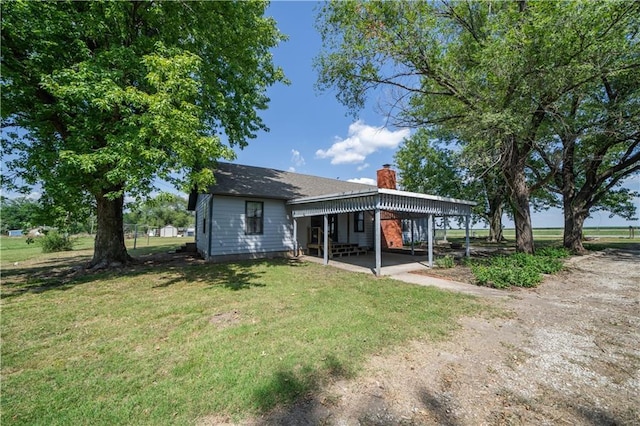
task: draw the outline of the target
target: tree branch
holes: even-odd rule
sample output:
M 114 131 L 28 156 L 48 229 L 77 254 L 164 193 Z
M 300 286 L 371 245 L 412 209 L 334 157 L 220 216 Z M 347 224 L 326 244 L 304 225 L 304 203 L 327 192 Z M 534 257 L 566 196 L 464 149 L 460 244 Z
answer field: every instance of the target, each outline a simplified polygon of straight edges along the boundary
M 481 44 L 481 41 L 472 23 L 468 22 L 461 16 L 457 13 L 452 5 L 447 1 L 441 1 L 447 10 L 441 14 L 444 16 L 450 18 L 454 21 L 460 24 L 474 39 L 477 43 Z
M 591 201 L 586 204 L 589 209 L 595 205 L 614 187 L 619 183 L 619 181 L 635 172 L 640 171 L 640 163 L 622 174 L 618 175 L 614 178 L 603 188 L 594 195 L 592 196 Z
M 604 171 L 604 172 L 597 176 L 597 181 L 601 182 L 607 179 L 616 173 L 621 171 L 637 162 L 640 162 L 640 150 L 631 156 L 631 154 L 638 145 L 640 141 L 635 141 L 628 149 L 623 156 L 623 160 L 616 165 Z M 622 174 L 625 175 L 629 174 L 629 171 Z

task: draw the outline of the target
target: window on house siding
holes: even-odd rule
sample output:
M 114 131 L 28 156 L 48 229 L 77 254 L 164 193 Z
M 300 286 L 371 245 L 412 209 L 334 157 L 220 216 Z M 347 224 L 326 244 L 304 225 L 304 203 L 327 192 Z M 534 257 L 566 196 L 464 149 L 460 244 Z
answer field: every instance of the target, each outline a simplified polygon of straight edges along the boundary
M 365 212 L 361 211 L 359 212 L 355 212 L 354 215 L 354 232 L 364 232 L 364 221 L 365 221 L 364 217 L 364 213 Z
M 203 207 L 202 214 L 202 233 L 205 234 L 206 234 L 206 225 L 207 219 L 206 221 L 207 215 L 207 211 L 208 209 L 206 203 Z
M 264 222 L 263 213 L 263 202 L 246 201 L 245 208 L 245 235 L 256 235 L 263 234 L 263 226 Z

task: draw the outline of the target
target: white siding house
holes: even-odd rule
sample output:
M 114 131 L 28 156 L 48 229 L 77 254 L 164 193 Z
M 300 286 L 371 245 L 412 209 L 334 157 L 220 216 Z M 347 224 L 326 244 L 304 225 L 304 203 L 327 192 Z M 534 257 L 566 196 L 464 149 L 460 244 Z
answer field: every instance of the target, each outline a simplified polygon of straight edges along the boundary
M 196 245 L 199 252 L 206 258 L 216 260 L 278 256 L 293 253 L 294 247 L 293 229 L 291 216 L 287 213 L 285 203 L 281 200 L 224 196 L 200 194 L 198 198 Z M 247 202 L 254 203 L 261 203 L 263 207 L 262 217 L 263 225 L 260 232 L 250 233 L 247 229 L 246 208 Z
M 378 186 L 367 185 L 265 168 L 226 163 L 219 163 L 214 172 L 216 184 L 201 193 L 194 189 L 189 198 L 189 209 L 196 212 L 195 234 L 197 251 L 207 260 L 216 261 L 296 255 L 301 251 L 312 250 L 323 257 L 326 265 L 330 256 L 359 255 L 373 249 L 375 256 L 375 272 L 380 274 L 382 248 L 403 250 L 400 220 L 426 220 L 432 230 L 434 216 L 464 216 L 467 226 L 467 256 L 469 252 L 468 239 L 468 226 L 473 202 L 395 190 L 395 173 L 386 165 L 378 173 Z M 432 240 L 429 232 L 429 263 L 432 262 Z
M 281 256 L 294 254 L 295 246 L 303 249 L 307 246 L 311 217 L 297 218 L 297 233 L 294 237 L 294 222 L 288 200 L 302 196 L 321 195 L 339 190 L 343 192 L 376 189 L 372 186 L 263 168 L 225 163 L 219 163 L 215 173 L 217 182 L 207 193 L 191 194 L 190 201 L 190 209 L 196 211 L 196 227 L 195 234 L 197 251 L 206 259 L 216 261 L 249 258 Z M 371 214 L 365 214 L 365 232 L 354 232 L 353 213 L 338 214 L 338 235 L 341 240 L 354 242 L 363 247 L 372 247 L 373 243 Z M 247 202 L 251 206 L 262 206 L 261 216 L 258 230 L 251 230 L 247 221 Z

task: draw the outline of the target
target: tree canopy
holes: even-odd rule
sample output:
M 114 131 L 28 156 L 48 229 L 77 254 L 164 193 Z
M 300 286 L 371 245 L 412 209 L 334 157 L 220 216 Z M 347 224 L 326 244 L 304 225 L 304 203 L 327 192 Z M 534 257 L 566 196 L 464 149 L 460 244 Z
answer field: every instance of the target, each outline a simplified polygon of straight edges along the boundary
M 630 75 L 638 75 L 640 60 L 638 55 L 640 2 L 606 2 L 477 2 L 473 1 L 411 2 L 336 2 L 327 3 L 318 17 L 318 26 L 326 47 L 316 60 L 320 88 L 337 88 L 337 98 L 355 112 L 363 107 L 367 97 L 375 93 L 389 106 L 387 111 L 395 124 L 423 127 L 448 136 L 464 146 L 463 153 L 480 173 L 497 166 L 505 184 L 516 227 L 516 246 L 519 251 L 530 252 L 534 250 L 531 222 L 531 197 L 549 190 L 550 181 L 557 183 L 558 168 L 573 171 L 565 174 L 564 190 L 560 191 L 565 205 L 571 203 L 572 191 L 583 182 L 590 182 L 581 192 L 607 193 L 626 176 L 637 171 L 640 152 L 637 121 L 628 115 L 637 105 L 638 84 Z M 558 159 L 564 148 L 555 150 L 570 119 L 572 102 L 577 101 L 577 116 L 587 121 L 575 141 L 579 146 L 569 163 Z M 581 215 L 596 205 L 588 201 L 580 211 L 564 212 L 570 215 Z M 567 240 L 575 236 L 565 234 L 565 245 L 580 249 Z M 594 202 L 606 207 L 604 195 Z M 552 157 L 544 158 L 548 148 L 555 152 Z M 579 161 L 591 166 L 573 168 Z M 581 227 L 581 221 L 567 225 Z
M 1 212 L 0 221 L 0 229 L 2 234 L 6 234 L 9 230 L 22 230 L 26 231 L 35 226 L 40 225 L 39 220 L 41 207 L 38 203 L 25 197 L 21 197 L 14 199 L 10 199 L 1 195 L 0 200 L 0 208 Z
M 3 185 L 10 186 L 17 176 L 28 185 L 40 183 L 46 196 L 70 211 L 93 200 L 97 209 L 98 231 L 93 264 L 103 265 L 128 260 L 122 232 L 122 213 L 124 193 L 141 197 L 152 190 L 154 178 L 162 178 L 182 188 L 207 187 L 214 179 L 210 166 L 219 158 L 233 159 L 233 147 L 244 147 L 259 131 L 268 129 L 257 113 L 267 108 L 266 88 L 285 79 L 282 70 L 273 64 L 270 49 L 284 39 L 272 19 L 263 16 L 267 4 L 259 1 L 227 2 L 158 2 L 146 1 L 44 2 L 14 1 L 2 3 L 2 119 L 5 128 L 21 128 L 27 133 L 9 132 L 3 140 L 3 153 L 16 156 L 7 166 L 10 173 L 3 176 Z
M 151 199 L 130 207 L 130 211 L 125 214 L 124 221 L 131 224 L 145 225 L 152 227 L 162 227 L 166 225 L 172 225 L 179 228 L 185 228 L 195 224 L 195 218 L 193 214 L 187 210 L 187 199 L 175 194 L 163 192 Z
M 395 159 L 400 175 L 403 189 L 411 191 L 469 200 L 477 203 L 473 210 L 472 221 L 484 220 L 489 226 L 489 242 L 502 241 L 502 219 L 505 200 L 505 186 L 496 168 L 485 170 L 481 173 L 473 169 L 475 162 L 468 163 L 458 145 L 451 148 L 451 144 L 424 128 L 420 128 L 410 137 L 404 140 L 396 152 Z

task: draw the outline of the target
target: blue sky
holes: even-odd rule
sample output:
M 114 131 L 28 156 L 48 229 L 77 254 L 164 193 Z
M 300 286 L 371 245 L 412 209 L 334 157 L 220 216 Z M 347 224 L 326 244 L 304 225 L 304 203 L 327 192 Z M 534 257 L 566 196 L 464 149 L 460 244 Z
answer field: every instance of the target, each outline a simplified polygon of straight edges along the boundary
M 318 76 L 311 63 L 321 50 L 321 39 L 314 26 L 320 3 L 297 1 L 273 1 L 266 13 L 275 19 L 281 32 L 288 36 L 289 40 L 280 44 L 273 52 L 275 63 L 283 69 L 291 85 L 275 85 L 267 91 L 271 101 L 268 109 L 259 113 L 271 131 L 259 133 L 244 150 L 236 149 L 237 156 L 236 163 L 286 170 L 325 177 L 369 183 L 375 183 L 376 170 L 386 163 L 393 164 L 395 152 L 402 139 L 410 134 L 410 130 L 386 127 L 386 117 L 377 107 L 379 100 L 372 97 L 364 109 L 355 117 L 349 115 L 347 109 L 337 101 L 333 91 L 320 93 L 314 88 Z M 562 216 L 560 210 L 554 209 L 545 212 L 533 213 L 533 226 L 538 227 L 563 227 Z M 607 212 L 595 212 L 587 222 L 586 226 L 627 226 L 632 224 L 617 217 L 610 219 Z M 640 176 L 626 182 L 629 187 L 640 191 Z M 157 181 L 158 190 L 175 192 L 171 185 Z M 505 226 L 512 227 L 512 223 L 505 218 Z M 636 199 L 636 203 L 640 209 L 640 199 Z M 640 226 L 637 220 L 633 225 Z
M 368 107 L 356 118 L 348 114 L 347 109 L 337 101 L 333 92 L 321 93 L 314 88 L 317 76 L 312 64 L 314 58 L 321 50 L 321 39 L 314 26 L 318 3 L 312 2 L 273 2 L 266 13 L 275 18 L 281 32 L 289 36 L 289 40 L 274 50 L 274 62 L 282 67 L 291 84 L 274 86 L 268 91 L 271 101 L 269 109 L 260 113 L 271 132 L 263 132 L 243 150 L 237 152 L 238 156 L 236 162 L 346 180 L 371 180 L 375 178 L 375 172 L 382 164 L 391 163 L 398 144 L 410 133 L 408 129 L 384 128 L 385 117 Z
M 271 132 L 261 133 L 243 151 L 237 151 L 237 163 L 292 171 L 326 177 L 373 183 L 377 170 L 385 163 L 393 164 L 394 155 L 402 139 L 410 134 L 410 130 L 385 127 L 387 118 L 376 108 L 377 100 L 372 98 L 364 109 L 355 117 L 349 115 L 347 109 L 336 100 L 334 92 L 319 92 L 314 88 L 318 76 L 311 63 L 321 50 L 321 39 L 314 26 L 319 4 L 315 2 L 294 2 L 274 1 L 266 12 L 275 19 L 281 32 L 290 38 L 274 50 L 274 62 L 282 67 L 292 85 L 276 85 L 269 90 L 271 101 L 269 109 L 260 113 Z M 558 209 L 533 214 L 533 226 L 538 227 L 563 227 L 562 214 Z M 587 221 L 586 226 L 627 226 L 632 224 L 619 218 L 610 218 L 607 212 L 595 212 Z M 627 182 L 630 187 L 640 190 L 640 180 L 637 176 Z M 513 227 L 512 223 L 505 218 L 507 227 Z M 636 199 L 636 204 L 640 207 L 640 199 Z M 636 220 L 635 227 L 640 225 Z

